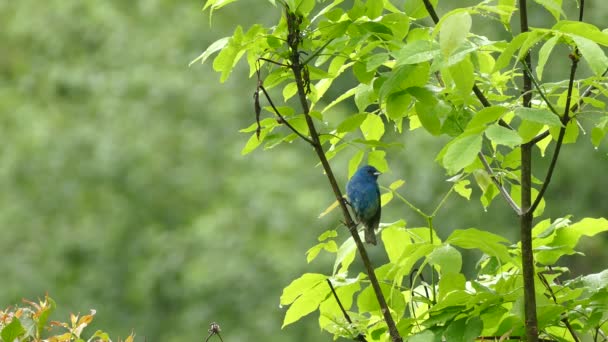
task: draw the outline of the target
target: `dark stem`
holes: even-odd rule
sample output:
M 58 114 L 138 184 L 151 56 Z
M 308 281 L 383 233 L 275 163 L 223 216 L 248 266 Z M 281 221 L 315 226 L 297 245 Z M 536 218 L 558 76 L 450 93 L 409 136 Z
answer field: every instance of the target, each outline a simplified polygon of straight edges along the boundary
M 557 299 L 551 287 L 543 273 L 544 272 L 538 272 L 538 274 L 539 278 L 549 293 L 550 298 L 554 301 L 555 304 L 558 304 Z M 561 321 L 566 327 L 570 333 L 573 338 L 574 342 L 580 342 L 580 340 L 576 334 L 567 317 L 568 316 L 563 316 L 565 317 L 561 319 Z
M 533 216 L 532 211 L 528 210 L 531 203 L 531 189 L 532 185 L 531 176 L 531 154 L 533 145 L 528 143 L 521 146 L 521 201 L 523 214 L 520 217 L 520 232 L 521 238 L 522 260 L 524 291 L 525 315 L 526 336 L 528 341 L 538 342 L 538 328 L 536 312 L 536 304 L 534 278 L 534 265 L 531 233 Z
M 501 194 L 516 213 L 517 215 L 521 215 L 522 211 L 520 208 L 511 197 L 507 191 L 496 176 L 493 171 L 482 152 L 478 152 L 478 157 L 484 166 L 489 175 L 495 185 L 499 190 Z
M 264 94 L 268 102 L 269 102 L 275 113 L 280 119 L 282 124 L 284 124 L 289 128 L 296 134 L 301 138 L 310 144 L 313 145 L 314 143 L 311 139 L 307 137 L 295 129 L 282 115 L 276 107 L 270 97 L 266 90 L 263 86 L 260 86 L 260 88 Z
M 399 333 L 384 296 L 370 260 L 364 245 L 359 236 L 356 225 L 351 217 L 333 172 L 325 155 L 315 126 L 310 113 L 310 108 L 308 103 L 305 82 L 304 80 L 305 66 L 300 63 L 299 43 L 300 45 L 299 24 L 302 20 L 295 14 L 286 9 L 287 22 L 290 40 L 288 38 L 289 46 L 291 51 L 290 58 L 291 65 L 290 67 L 294 75 L 298 93 L 298 96 L 313 143 L 312 145 L 321 163 L 344 216 L 345 223 L 349 230 L 354 240 L 379 304 L 382 313 L 388 328 L 389 333 L 393 342 L 403 342 L 402 338 Z
M 345 309 L 338 296 L 332 284 L 330 279 L 326 279 L 327 282 L 335 299 L 341 310 L 347 322 L 352 325 L 353 322 Z M 359 333 L 356 338 L 357 341 L 365 342 L 367 341 L 363 335 Z
M 523 213 L 520 217 L 520 228 L 522 256 L 522 265 L 524 290 L 526 340 L 529 342 L 538 342 L 538 328 L 534 279 L 535 275 L 534 268 L 534 261 L 532 245 L 532 231 L 533 211 L 529 210 L 531 203 L 532 175 L 532 143 L 521 144 L 521 209 Z M 529 73 L 523 73 L 523 107 L 531 107 L 532 93 L 532 81 Z M 520 14 L 520 31 L 523 33 L 529 30 L 528 25 L 527 4 L 526 0 L 519 0 Z M 531 57 L 528 50 L 523 62 L 526 66 L 526 69 L 531 70 Z
M 574 52 L 570 56 L 572 62 L 570 71 L 566 102 L 563 117 L 561 118 L 562 126 L 560 130 L 558 138 L 551 162 L 546 174 L 545 178 L 540 191 L 529 210 L 532 213 L 540 203 L 550 183 L 563 142 L 567 126 L 570 120 L 570 109 L 574 85 L 574 81 L 579 59 L 580 60 L 578 48 L 575 48 Z M 581 2 L 580 16 L 582 16 L 584 2 Z

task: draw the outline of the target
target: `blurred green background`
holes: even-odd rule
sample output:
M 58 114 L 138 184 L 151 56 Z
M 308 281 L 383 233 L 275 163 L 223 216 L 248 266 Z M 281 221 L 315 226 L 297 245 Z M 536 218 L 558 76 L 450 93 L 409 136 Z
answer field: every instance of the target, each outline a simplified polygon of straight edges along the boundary
M 272 24 L 280 12 L 265 1 L 244 0 L 217 13 L 210 27 L 208 13 L 201 13 L 202 1 L 142 0 L 138 1 L 0 0 L 0 182 L 1 276 L 0 307 L 20 303 L 22 298 L 36 299 L 48 292 L 60 305 L 53 319 L 67 320 L 67 314 L 97 310 L 95 325 L 117 336 L 127 336 L 133 329 L 141 341 L 202 341 L 210 322 L 220 323 L 225 341 L 296 341 L 330 339 L 320 333 L 314 317 L 280 331 L 284 309 L 278 306 L 282 288 L 303 272 L 331 272 L 331 259 L 325 256 L 308 265 L 304 254 L 322 231 L 339 227 L 338 212 L 318 220 L 318 216 L 332 201 L 332 195 L 310 149 L 303 144 L 284 145 L 269 152 L 258 151 L 244 157 L 239 153 L 248 136 L 236 132 L 254 121 L 252 96 L 256 81 L 247 78 L 248 71 L 242 64 L 224 85 L 209 64 L 188 66 L 215 39 L 231 34 L 237 21 L 246 27 L 256 22 Z M 573 213 L 577 218 L 608 214 L 604 191 L 608 189 L 606 145 L 595 151 L 585 135 L 577 146 L 566 146 L 549 192 L 547 218 Z M 386 137 L 404 144 L 389 151 L 391 171 L 380 179 L 384 186 L 401 177 L 407 182 L 402 194 L 429 212 L 449 186 L 441 169 L 432 162 L 441 145 L 420 130 L 401 136 Z M 476 198 L 468 202 L 453 196 L 435 222 L 443 238 L 453 229 L 474 226 L 502 233 L 515 241 L 518 229 L 517 220 L 500 200 L 484 212 Z M 592 258 L 574 257 L 568 260 L 575 274 L 600 271 L 608 259 L 604 239 L 584 240 L 582 248 Z M 405 218 L 410 226 L 424 224 L 406 207 L 394 201 L 383 211 L 385 223 Z M 592 23 L 600 25 L 607 14 L 608 6 L 588 9 Z M 346 182 L 346 155 L 332 161 L 341 182 Z M 551 18 L 534 8 L 538 21 L 533 26 L 544 25 Z M 554 66 L 551 77 L 562 78 L 566 73 Z M 468 253 L 469 273 L 478 255 Z M 379 265 L 385 256 L 375 249 L 373 257 Z M 537 177 L 542 177 L 546 160 L 537 165 Z M 486 29 L 482 21 L 476 32 Z

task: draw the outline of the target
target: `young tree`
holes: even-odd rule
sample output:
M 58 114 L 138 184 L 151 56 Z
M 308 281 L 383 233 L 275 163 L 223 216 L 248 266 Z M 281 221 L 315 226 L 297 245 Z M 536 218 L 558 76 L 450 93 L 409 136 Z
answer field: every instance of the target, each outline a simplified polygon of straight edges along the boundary
M 608 271 L 567 280 L 561 279 L 567 269 L 556 264 L 561 256 L 572 254 L 580 238 L 608 230 L 606 218 L 585 218 L 573 223 L 565 212 L 563 217 L 539 220 L 545 206 L 544 197 L 556 168 L 562 145 L 579 141 L 579 131 L 590 128 L 592 144 L 598 146 L 608 131 L 608 115 L 605 111 L 607 59 L 602 47 L 608 46 L 608 33 L 584 21 L 584 0 L 579 2 L 577 20 L 567 20 L 560 0 L 535 1 L 553 16 L 556 24 L 549 28 L 528 27 L 527 0 L 487 0 L 440 15 L 435 10 L 438 0 L 411 0 L 398 7 L 392 0 L 353 1 L 268 0 L 277 7 L 277 25 L 270 27 L 255 25 L 245 31 L 238 25 L 233 35 L 214 42 L 197 60 L 204 62 L 217 51 L 213 66 L 224 82 L 244 55 L 257 82 L 254 95 L 255 122 L 243 131 L 253 133 L 242 152 L 247 154 L 263 144 L 267 149 L 298 139 L 312 147 L 324 170 L 337 201 L 330 209 L 339 208 L 351 236 L 338 247 L 336 231 L 326 231 L 308 252 L 309 262 L 322 250 L 335 254 L 335 265 L 329 274 L 304 274 L 284 289 L 280 304 L 289 305 L 283 326 L 296 322 L 305 315 L 318 310 L 320 327 L 333 335 L 362 341 L 442 341 L 502 340 L 555 341 L 606 340 L 605 329 L 608 318 Z M 396 191 L 404 183 L 399 180 L 383 190 L 382 205 L 396 197 L 428 221 L 428 228 L 406 228 L 404 221 L 383 225 L 380 234 L 389 262 L 374 269 L 329 160 L 339 154 L 349 154 L 348 173 L 350 177 L 364 160 L 381 171 L 388 170 L 386 129 L 405 134 L 404 123 L 410 130 L 419 128 L 436 137 L 450 137 L 436 159 L 454 184 L 444 198 L 455 192 L 468 199 L 471 194 L 470 183 L 476 183 L 482 191 L 481 202 L 486 207 L 497 197 L 507 202 L 519 219 L 520 241 L 511 245 L 506 238 L 477 228 L 455 230 L 443 241 L 434 233 L 433 218 L 445 200 L 429 215 L 418 209 Z M 543 82 L 543 73 L 556 46 L 565 45 L 571 53 L 552 57 L 569 59 L 570 68 L 562 82 Z M 482 16 L 491 18 L 513 36 L 507 41 L 494 41 L 471 29 L 473 21 Z M 459 249 L 477 249 L 484 253 L 475 277 L 468 279 L 461 273 L 462 259 Z M 354 99 L 355 112 L 335 126 L 323 119 L 336 105 Z M 356 79 L 349 90 L 334 98 L 327 98 L 328 91 L 343 73 L 352 73 Z M 552 154 L 550 165 L 540 178 L 533 177 L 532 167 L 537 155 L 533 150 Z M 348 272 L 357 251 L 367 274 Z M 204 8 L 212 12 L 236 0 L 208 0 Z M 577 68 L 584 60 L 592 72 L 579 77 Z M 273 98 L 268 90 L 282 86 L 283 99 Z M 422 270 L 430 270 L 428 282 L 422 280 Z M 514 14 L 519 16 L 517 28 L 511 24 Z M 435 25 L 425 25 L 428 16 Z

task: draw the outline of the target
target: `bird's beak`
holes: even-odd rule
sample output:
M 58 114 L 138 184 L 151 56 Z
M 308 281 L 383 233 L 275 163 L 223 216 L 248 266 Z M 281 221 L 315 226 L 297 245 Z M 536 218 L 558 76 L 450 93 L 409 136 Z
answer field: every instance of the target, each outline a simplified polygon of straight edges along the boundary
M 377 171 L 373 173 L 375 174 L 373 175 L 378 176 L 382 174 L 382 173 L 378 171 Z

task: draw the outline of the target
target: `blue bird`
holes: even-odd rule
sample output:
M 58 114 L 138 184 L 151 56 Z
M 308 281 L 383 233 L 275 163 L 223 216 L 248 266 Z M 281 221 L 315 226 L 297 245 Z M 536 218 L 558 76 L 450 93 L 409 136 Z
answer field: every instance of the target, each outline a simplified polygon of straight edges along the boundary
M 376 245 L 375 229 L 377 229 L 379 225 L 381 213 L 381 205 L 379 188 L 377 182 L 377 177 L 381 174 L 376 168 L 366 165 L 358 169 L 348 183 L 346 187 L 346 192 L 350 204 L 353 209 L 358 222 L 363 224 L 365 228 L 365 242 Z

